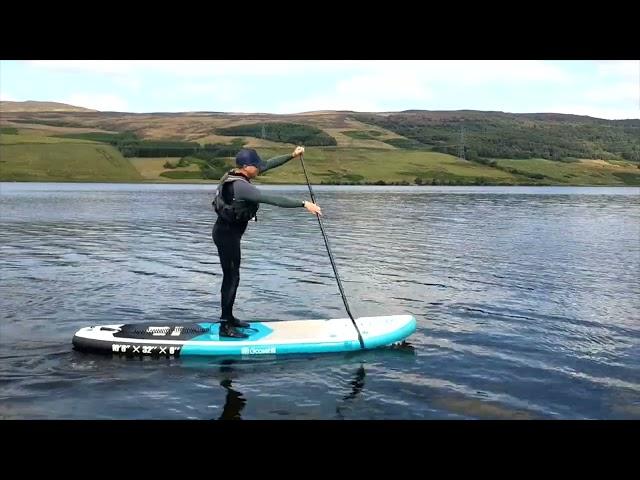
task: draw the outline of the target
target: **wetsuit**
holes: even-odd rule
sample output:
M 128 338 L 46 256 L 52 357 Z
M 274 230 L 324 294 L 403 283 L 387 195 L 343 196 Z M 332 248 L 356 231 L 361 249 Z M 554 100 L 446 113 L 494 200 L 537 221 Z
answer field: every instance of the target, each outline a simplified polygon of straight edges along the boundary
M 217 247 L 223 274 L 223 279 L 221 289 L 221 319 L 227 320 L 234 325 L 233 307 L 240 278 L 241 250 L 240 245 L 241 239 L 248 225 L 248 220 L 236 221 L 226 221 L 219 214 L 212 231 L 212 238 Z M 241 174 L 235 174 L 245 178 L 231 182 L 223 183 L 227 176 L 234 174 L 230 172 L 221 179 L 223 198 L 227 204 L 240 200 L 257 207 L 257 204 L 264 203 L 286 208 L 304 207 L 304 201 L 291 199 L 283 196 L 267 195 L 251 184 L 249 179 Z M 263 172 L 281 165 L 295 157 L 291 155 L 281 155 L 268 160 Z

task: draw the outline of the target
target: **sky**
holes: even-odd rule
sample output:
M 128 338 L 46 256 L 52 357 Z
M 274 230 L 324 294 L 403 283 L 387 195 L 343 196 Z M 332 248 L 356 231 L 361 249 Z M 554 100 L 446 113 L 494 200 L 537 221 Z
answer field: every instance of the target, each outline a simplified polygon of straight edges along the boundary
M 464 109 L 527 113 L 549 112 L 584 115 L 608 119 L 640 118 L 640 60 L 629 61 L 457 60 L 418 61 L 400 60 L 275 60 L 237 61 L 151 60 L 70 60 L 10 61 L 0 60 L 0 100 L 21 101 L 52 101 L 105 111 L 136 112 L 169 112 L 208 111 L 250 113 L 296 113 L 321 110 L 351 110 L 363 112 L 401 111 L 410 109 L 433 110 L 459 110 Z

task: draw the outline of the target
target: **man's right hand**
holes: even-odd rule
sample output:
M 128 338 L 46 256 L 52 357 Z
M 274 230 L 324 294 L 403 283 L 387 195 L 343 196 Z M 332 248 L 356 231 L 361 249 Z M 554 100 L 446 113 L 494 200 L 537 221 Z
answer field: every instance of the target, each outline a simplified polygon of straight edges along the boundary
M 304 201 L 304 206 L 310 213 L 317 214 L 322 217 L 322 212 L 320 207 L 314 203 L 308 201 Z
M 294 158 L 302 154 L 304 154 L 305 149 L 301 146 L 297 146 L 292 154 L 292 155 Z

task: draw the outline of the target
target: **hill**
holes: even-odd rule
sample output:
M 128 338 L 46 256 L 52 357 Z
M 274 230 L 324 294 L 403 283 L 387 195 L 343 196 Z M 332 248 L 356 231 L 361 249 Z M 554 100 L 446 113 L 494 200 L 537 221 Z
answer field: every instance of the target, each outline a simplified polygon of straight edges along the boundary
M 66 181 L 131 182 L 140 181 L 144 178 L 117 149 L 111 146 L 96 142 L 31 135 L 21 135 L 1 134 L 0 139 L 0 179 L 4 181 Z
M 83 148 L 86 153 L 91 148 L 81 142 L 97 142 L 118 153 L 127 177 L 155 181 L 211 181 L 232 164 L 233 155 L 242 146 L 256 148 L 263 157 L 290 152 L 296 143 L 305 145 L 313 183 L 437 184 L 574 185 L 640 185 L 640 119 L 611 120 L 553 113 L 517 114 L 501 112 L 461 111 L 413 111 L 374 113 L 342 111 L 321 111 L 287 115 L 265 114 L 233 114 L 217 112 L 149 113 L 98 112 L 86 110 L 79 111 L 3 111 L 0 120 L 0 133 L 12 137 L 10 149 L 5 139 L 0 146 L 3 161 L 0 178 L 4 180 L 18 157 L 26 159 L 29 144 L 42 143 L 44 138 L 66 140 L 64 149 Z M 265 183 L 304 183 L 299 167 L 291 164 L 258 178 Z M 73 172 L 67 168 L 68 179 L 74 180 Z M 35 176 L 46 177 L 45 170 Z M 26 140 L 35 136 L 39 142 Z
M 473 160 L 481 159 L 510 158 L 520 159 L 542 158 L 559 161 L 583 158 L 610 160 L 625 160 L 640 162 L 640 119 L 630 120 L 607 120 L 584 116 L 557 114 L 515 114 L 499 112 L 457 111 L 442 112 L 409 111 L 382 115 L 378 114 L 359 114 L 354 116 L 360 121 L 386 129 L 414 141 L 414 148 L 424 148 L 459 155 L 460 147 L 464 145 L 464 157 Z
M 97 111 L 89 109 L 75 106 L 62 103 L 52 102 L 26 101 L 22 102 L 8 101 L 0 101 L 0 112 L 68 112 Z

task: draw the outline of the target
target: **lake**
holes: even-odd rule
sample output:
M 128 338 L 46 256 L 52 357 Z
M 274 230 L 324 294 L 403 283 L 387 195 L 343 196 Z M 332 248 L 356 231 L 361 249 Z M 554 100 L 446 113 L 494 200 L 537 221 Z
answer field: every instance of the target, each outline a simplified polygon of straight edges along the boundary
M 418 328 L 403 346 L 362 352 L 224 361 L 214 358 L 187 359 L 124 358 L 74 352 L 70 340 L 77 329 L 94 324 L 215 321 L 218 317 L 221 270 L 210 232 L 216 216 L 210 207 L 215 185 L 0 183 L 0 419 L 640 419 L 640 188 L 315 186 L 314 191 L 324 213 L 324 224 L 352 312 L 357 316 L 413 314 Z M 261 205 L 257 222 L 251 222 L 243 239 L 241 281 L 234 312 L 244 321 L 334 318 L 346 316 L 318 223 L 308 211 Z M 308 200 L 307 186 L 259 186 L 270 192 Z

